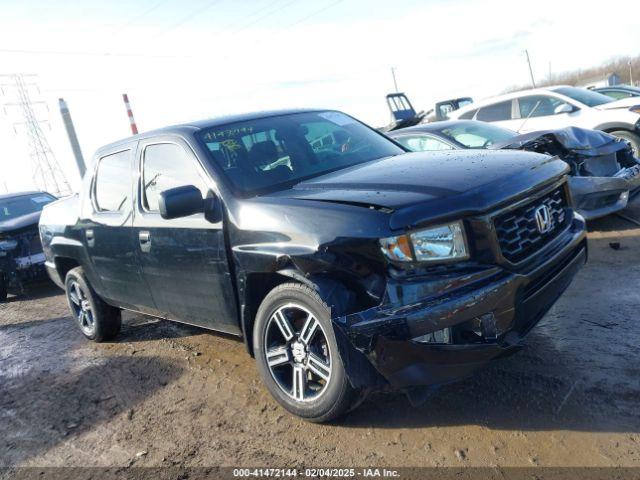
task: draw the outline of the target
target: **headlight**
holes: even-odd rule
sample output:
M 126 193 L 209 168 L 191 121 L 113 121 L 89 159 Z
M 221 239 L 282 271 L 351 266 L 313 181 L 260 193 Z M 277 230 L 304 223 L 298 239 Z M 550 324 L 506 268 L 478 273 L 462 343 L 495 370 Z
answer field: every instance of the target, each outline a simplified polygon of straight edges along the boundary
M 381 239 L 380 243 L 382 250 L 386 257 L 393 261 L 404 262 L 416 261 L 421 262 L 437 262 L 453 260 L 463 260 L 469 258 L 462 222 L 458 221 L 452 223 L 414 232 L 410 234 L 397 236 Z
M 13 240 L 0 240 L 0 250 L 3 251 L 7 251 L 12 250 L 16 248 L 18 244 L 17 241 Z
M 640 114 L 640 105 L 636 105 L 629 108 L 630 111 L 636 113 Z

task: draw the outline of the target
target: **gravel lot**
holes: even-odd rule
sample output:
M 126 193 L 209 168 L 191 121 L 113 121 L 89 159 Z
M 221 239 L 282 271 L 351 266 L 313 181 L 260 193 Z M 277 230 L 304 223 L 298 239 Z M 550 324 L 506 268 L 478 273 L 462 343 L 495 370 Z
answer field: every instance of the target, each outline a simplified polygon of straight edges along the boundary
M 499 361 L 471 379 L 443 388 L 422 406 L 413 408 L 402 394 L 374 395 L 337 425 L 313 425 L 294 418 L 276 405 L 261 384 L 253 360 L 246 354 L 243 344 L 234 338 L 147 317 L 126 314 L 123 331 L 114 343 L 96 344 L 86 341 L 75 327 L 60 290 L 47 286 L 33 291 L 28 297 L 12 297 L 0 307 L 0 466 L 271 466 L 275 467 L 324 466 L 640 466 L 640 228 L 619 217 L 594 222 L 590 234 L 590 260 L 563 298 L 529 335 L 526 348 L 517 355 Z M 640 220 L 639 202 L 624 213 Z M 610 242 L 620 242 L 620 249 L 612 249 Z

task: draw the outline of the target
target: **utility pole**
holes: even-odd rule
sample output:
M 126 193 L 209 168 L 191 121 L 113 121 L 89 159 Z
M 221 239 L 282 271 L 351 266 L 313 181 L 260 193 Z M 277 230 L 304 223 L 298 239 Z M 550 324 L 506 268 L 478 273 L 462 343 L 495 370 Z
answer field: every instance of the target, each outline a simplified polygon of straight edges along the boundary
M 71 146 L 81 179 L 83 178 L 86 170 L 86 166 L 78 140 L 68 106 L 63 98 L 59 98 L 59 108 Z
M 528 50 L 525 49 L 525 53 L 527 61 L 531 79 L 531 81 L 533 88 L 536 88 L 536 86 L 532 70 L 530 59 L 529 55 Z
M 125 92 L 122 96 L 124 101 L 132 133 L 134 135 L 138 134 L 138 130 L 129 101 L 128 96 Z
M 391 67 L 391 71 L 393 79 L 395 91 L 397 94 L 399 90 L 398 89 L 395 72 L 395 67 Z
M 42 122 L 47 124 L 47 120 L 39 120 L 36 116 L 35 105 L 47 105 L 41 101 L 32 101 L 29 91 L 31 86 L 37 88 L 36 83 L 27 83 L 25 79 L 36 75 L 12 74 L 0 76 L 9 79 L 9 83 L 2 84 L 2 93 L 5 93 L 4 86 L 15 92 L 17 101 L 4 104 L 6 112 L 6 107 L 18 107 L 24 120 L 20 122 L 14 122 L 14 131 L 18 134 L 17 125 L 25 126 L 27 141 L 29 146 L 32 162 L 33 180 L 35 185 L 41 190 L 52 193 L 57 196 L 63 196 L 71 194 L 72 190 L 51 149 L 47 139 L 41 127 Z
M 633 82 L 632 69 L 632 64 L 631 59 L 628 60 L 629 72 L 630 86 L 634 86 Z

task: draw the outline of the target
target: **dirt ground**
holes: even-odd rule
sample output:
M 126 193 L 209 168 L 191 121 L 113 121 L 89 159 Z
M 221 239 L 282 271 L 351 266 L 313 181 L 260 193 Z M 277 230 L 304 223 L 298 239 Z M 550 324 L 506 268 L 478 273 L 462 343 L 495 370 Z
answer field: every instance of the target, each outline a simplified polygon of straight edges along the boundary
M 560 301 L 527 338 L 527 348 L 513 357 L 501 360 L 471 379 L 442 388 L 421 407 L 412 407 L 402 394 L 376 394 L 336 425 L 312 425 L 291 416 L 277 405 L 262 386 L 253 360 L 246 354 L 243 344 L 234 338 L 147 317 L 126 314 L 122 333 L 114 343 L 94 344 L 84 339 L 70 319 L 63 294 L 54 287 L 40 288 L 26 297 L 12 297 L 0 307 L 0 466 L 342 466 L 640 466 L 640 232 L 640 228 L 618 217 L 592 223 L 590 235 L 590 260 Z M 624 212 L 640 220 L 640 205 Z M 609 245 L 619 241 L 619 250 Z

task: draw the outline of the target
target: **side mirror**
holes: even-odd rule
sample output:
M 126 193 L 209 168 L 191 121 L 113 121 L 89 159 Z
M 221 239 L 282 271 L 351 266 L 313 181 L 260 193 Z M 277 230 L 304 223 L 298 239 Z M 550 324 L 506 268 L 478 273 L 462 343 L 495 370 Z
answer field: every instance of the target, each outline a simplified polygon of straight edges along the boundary
M 573 106 L 567 103 L 563 103 L 559 105 L 554 109 L 554 114 L 572 113 L 576 110 Z
M 204 201 L 201 193 L 199 189 L 192 185 L 188 185 L 170 189 L 160 193 L 159 204 L 159 209 L 161 217 L 165 219 L 171 219 L 184 217 L 204 211 Z

